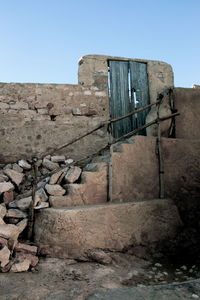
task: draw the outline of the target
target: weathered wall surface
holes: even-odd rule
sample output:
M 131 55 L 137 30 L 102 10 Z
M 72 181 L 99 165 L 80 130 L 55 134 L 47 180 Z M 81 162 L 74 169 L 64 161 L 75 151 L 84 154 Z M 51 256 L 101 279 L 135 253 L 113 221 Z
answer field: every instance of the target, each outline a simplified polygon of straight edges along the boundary
M 146 245 L 174 237 L 182 224 L 176 207 L 171 200 L 154 200 L 135 203 L 128 203 L 105 205 L 86 206 L 71 208 L 56 209 L 52 208 L 43 210 L 36 214 L 35 229 L 35 241 L 39 248 L 39 252 L 53 257 L 68 258 L 82 258 L 86 256 L 87 251 L 95 248 L 115 250 L 120 251 L 129 246 Z
M 107 120 L 109 116 L 108 77 L 108 69 L 107 60 L 112 59 L 128 60 L 123 58 L 94 55 L 90 55 L 82 58 L 79 63 L 79 85 L 59 84 L 31 84 L 9 83 L 0 83 L 0 137 L 1 141 L 0 156 L 0 162 L 9 162 L 15 161 L 20 158 L 29 158 L 34 155 L 38 155 L 48 150 L 62 145 L 93 128 L 102 121 Z M 161 62 L 140 60 L 143 62 L 147 62 L 151 101 L 155 101 L 158 93 L 164 89 L 173 86 L 173 73 L 171 68 L 168 64 Z M 108 135 L 105 129 L 101 129 L 92 135 L 80 141 L 63 151 L 68 156 L 75 159 L 84 157 L 94 152 L 108 143 Z
M 147 63 L 147 67 L 149 86 L 150 100 L 152 103 L 156 101 L 158 93 L 162 92 L 164 90 L 174 86 L 174 79 L 172 67 L 168 64 L 164 62 L 141 59 L 125 58 L 109 56 L 95 55 L 89 55 L 82 57 L 79 61 L 79 71 L 78 76 L 80 85 L 88 86 L 92 85 L 103 88 L 107 87 L 108 77 L 108 60 L 119 60 L 128 61 L 128 60 L 140 62 Z
M 156 138 L 140 136 L 134 136 L 132 144 L 126 144 L 118 145 L 120 152 L 114 152 L 112 155 L 112 197 L 113 201 L 132 201 L 137 200 L 159 198 L 159 180 L 158 159 L 156 153 Z M 174 139 L 162 138 L 162 148 L 164 164 L 164 170 L 165 196 L 173 198 L 180 197 L 191 197 L 191 191 L 195 192 L 199 182 L 200 182 L 200 159 L 200 140 L 192 140 Z
M 181 115 L 176 118 L 176 137 L 178 138 L 191 139 L 200 139 L 200 129 L 199 131 L 200 125 L 200 89 L 196 88 L 175 88 L 174 91 L 174 95 L 175 107 Z
M 159 182 L 158 159 L 156 153 L 156 138 L 152 137 L 134 136 L 132 144 L 125 144 L 119 145 L 121 148 L 121 152 L 114 152 L 112 156 L 112 201 L 114 202 L 133 201 L 158 198 L 159 194 Z M 163 138 L 161 141 L 164 165 L 164 180 L 165 196 L 176 200 L 180 209 L 185 213 L 184 217 L 188 220 L 192 215 L 195 221 L 194 211 L 200 215 L 199 205 L 200 187 L 200 140 L 173 139 Z
M 63 144 L 80 134 L 86 132 L 97 125 L 102 121 L 107 119 L 109 115 L 107 93 L 106 89 L 101 90 L 96 87 L 83 87 L 79 85 L 36 84 L 0 83 L 0 100 L 1 122 L 0 130 L 1 146 L 0 155 L 1 161 L 13 161 L 21 157 L 28 157 L 33 154 L 38 154 Z M 103 130 L 99 130 L 92 136 L 81 141 L 81 145 L 78 143 L 67 150 L 70 157 L 81 157 L 87 155 L 100 147 L 107 142 L 107 134 Z

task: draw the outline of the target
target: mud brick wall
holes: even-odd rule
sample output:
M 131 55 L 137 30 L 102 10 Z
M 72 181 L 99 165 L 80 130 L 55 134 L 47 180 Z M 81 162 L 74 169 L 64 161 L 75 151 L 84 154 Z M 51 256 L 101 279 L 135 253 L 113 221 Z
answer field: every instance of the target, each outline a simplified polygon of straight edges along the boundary
M 88 131 L 104 120 L 108 119 L 108 100 L 106 90 L 101 90 L 96 87 L 83 87 L 79 85 L 37 84 L 0 83 L 0 135 L 1 143 L 0 158 L 1 162 L 10 161 L 14 161 L 22 157 L 27 158 L 31 155 L 41 153 L 53 147 L 56 147 L 70 141 L 78 135 Z M 74 145 L 67 150 L 67 156 L 74 158 L 79 157 L 83 157 L 93 152 L 107 142 L 107 135 L 104 130 L 100 130 L 91 136 Z
M 72 140 L 73 138 L 83 134 L 109 118 L 108 76 L 108 60 L 112 59 L 119 60 L 128 60 L 139 61 L 147 63 L 150 98 L 151 102 L 155 102 L 158 93 L 165 89 L 173 86 L 173 72 L 171 66 L 165 63 L 161 62 L 96 55 L 88 55 L 81 58 L 79 62 L 78 85 L 60 84 L 40 84 L 0 83 L 0 137 L 1 141 L 0 154 L 0 163 L 9 162 L 14 162 L 18 159 L 22 158 L 26 159 L 62 145 Z M 107 130 L 103 128 L 90 136 L 71 146 L 61 152 L 69 158 L 79 159 L 93 153 L 108 143 L 108 137 Z

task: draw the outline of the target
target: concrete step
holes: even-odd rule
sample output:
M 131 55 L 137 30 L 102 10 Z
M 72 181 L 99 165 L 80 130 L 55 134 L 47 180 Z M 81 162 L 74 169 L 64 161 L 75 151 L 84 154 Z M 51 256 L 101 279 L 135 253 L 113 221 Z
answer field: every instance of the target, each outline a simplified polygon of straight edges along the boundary
M 73 206 L 88 205 L 104 203 L 108 201 L 108 164 L 104 162 L 99 163 L 94 163 L 89 165 L 86 169 L 88 171 L 83 171 L 81 177 L 81 183 L 69 184 L 67 186 L 67 195 L 63 196 L 50 196 L 49 199 L 50 205 L 53 207 L 64 207 Z
M 82 259 L 87 256 L 87 251 L 93 249 L 107 249 L 117 251 L 121 251 L 127 247 L 139 245 L 146 245 L 174 237 L 182 223 L 177 209 L 172 200 L 166 199 L 155 199 L 147 201 L 116 204 L 112 203 L 100 205 L 72 207 L 70 208 L 50 208 L 41 210 L 36 213 L 34 233 L 35 241 L 39 248 L 40 253 L 51 257 L 66 258 L 71 258 Z

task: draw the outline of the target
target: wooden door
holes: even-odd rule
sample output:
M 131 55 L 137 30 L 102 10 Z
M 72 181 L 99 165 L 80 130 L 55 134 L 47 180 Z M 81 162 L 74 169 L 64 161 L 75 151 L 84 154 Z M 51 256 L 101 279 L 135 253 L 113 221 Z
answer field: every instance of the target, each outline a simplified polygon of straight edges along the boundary
M 149 104 L 149 91 L 148 87 L 147 66 L 145 63 L 136 62 L 132 61 L 118 61 L 110 60 L 109 63 L 109 80 L 110 102 L 110 109 L 111 119 L 116 118 L 124 115 L 134 110 L 135 109 Z M 141 113 L 117 122 L 113 124 L 112 133 L 115 138 L 122 136 L 138 127 L 140 127 L 145 123 L 145 119 L 148 112 L 147 110 Z M 139 134 L 145 135 L 145 131 L 141 131 Z

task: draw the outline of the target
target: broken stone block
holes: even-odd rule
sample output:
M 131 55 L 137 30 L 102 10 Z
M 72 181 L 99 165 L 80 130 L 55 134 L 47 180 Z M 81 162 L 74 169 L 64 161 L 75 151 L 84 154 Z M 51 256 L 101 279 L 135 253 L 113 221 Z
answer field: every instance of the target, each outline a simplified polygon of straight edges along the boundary
M 29 196 L 29 197 L 13 201 L 14 202 L 11 202 L 8 204 L 9 208 L 18 208 L 23 211 L 25 211 L 29 208 L 32 201 L 32 196 Z
M 5 170 L 6 169 L 12 169 L 12 164 L 11 163 L 6 165 L 5 165 L 3 169 Z
M 17 259 L 17 262 L 13 264 L 10 270 L 10 272 L 23 272 L 28 270 L 30 266 L 31 262 L 29 259 Z
M 0 174 L 0 182 L 4 182 L 9 180 L 9 179 L 6 175 L 2 174 Z
M 4 173 L 12 180 L 10 181 L 13 181 L 18 187 L 19 185 L 22 181 L 24 176 L 24 174 L 20 173 L 10 169 L 6 169 L 5 171 L 4 169 Z
M 51 161 L 55 163 L 57 163 L 65 161 L 65 156 L 63 155 L 59 155 L 55 156 L 51 156 Z
M 21 260 L 24 259 L 26 259 L 30 261 L 30 265 L 33 267 L 34 267 L 38 264 L 39 260 L 37 256 L 31 255 L 33 254 L 27 253 L 17 252 L 15 256 L 17 258 Z
M 57 184 L 53 185 L 47 184 L 46 183 L 45 188 L 48 193 L 48 194 L 53 195 L 64 195 L 66 191 L 61 186 Z
M 3 219 L 6 214 L 7 211 L 6 207 L 2 204 L 0 204 L 0 217 Z
M 14 240 L 16 241 L 20 233 L 20 229 L 15 225 L 11 224 L 3 224 L 5 225 L 0 225 L 0 237 L 4 238 L 10 240 L 8 239 Z
M 92 249 L 87 252 L 87 256 L 88 258 L 93 260 L 99 263 L 106 264 L 110 264 L 112 262 L 112 258 L 106 253 L 103 250 L 99 249 Z
M 0 250 L 0 259 L 1 267 L 4 267 L 9 263 L 10 251 L 7 246 L 4 246 L 3 249 Z
M 59 182 L 60 183 L 62 179 L 65 175 L 68 170 L 68 166 L 67 168 L 63 168 L 65 169 L 59 171 L 52 175 L 50 179 L 49 184 L 55 184 Z
M 50 207 L 49 206 L 49 203 L 47 202 L 41 202 L 36 206 L 33 208 L 36 210 L 46 208 Z
M 72 164 L 73 163 L 73 159 L 67 159 L 66 161 L 65 159 L 65 164 Z
M 15 218 L 20 219 L 27 218 L 27 214 L 24 212 L 18 209 L 8 209 L 7 214 L 6 212 L 6 217 L 9 218 Z
M 1 217 L 0 218 L 0 225 L 5 224 L 5 223 Z
M 8 204 L 14 200 L 14 194 L 13 190 L 5 192 L 4 192 L 3 196 L 3 200 L 5 204 Z
M 70 167 L 67 172 L 65 176 L 65 181 L 68 183 L 73 183 L 78 180 L 80 176 L 82 171 L 81 168 L 80 168 L 76 166 L 72 166 L 74 167 Z
M 14 163 L 13 166 L 13 170 L 19 172 L 19 173 L 23 173 L 23 168 L 22 168 L 16 163 Z
M 52 171 L 59 168 L 59 167 L 58 163 L 55 163 L 45 158 L 44 157 L 42 164 L 44 167 L 51 171 Z
M 35 205 L 37 205 L 37 203 L 42 202 L 44 202 L 48 200 L 48 197 L 44 189 L 42 188 L 40 188 L 40 189 L 36 191 L 35 196 Z
M 10 182 L 0 182 L 0 194 L 2 194 L 3 193 L 14 189 L 14 185 Z
M 37 253 L 37 247 L 35 246 L 30 245 L 21 243 L 18 242 L 15 247 L 15 252 L 30 253 L 28 254 L 36 255 Z
M 26 227 L 28 223 L 28 219 L 24 219 L 21 221 L 16 225 L 18 229 L 19 233 L 23 232 L 23 231 Z
M 0 248 L 1 250 L 4 246 L 8 246 L 8 240 L 4 238 L 0 237 Z
M 30 170 L 32 166 L 26 161 L 24 160 L 19 160 L 18 163 L 18 165 L 24 169 L 25 170 Z
M 63 171 L 64 170 L 61 170 L 57 172 L 52 175 L 50 179 L 49 184 L 56 184 L 60 176 L 62 175 Z

